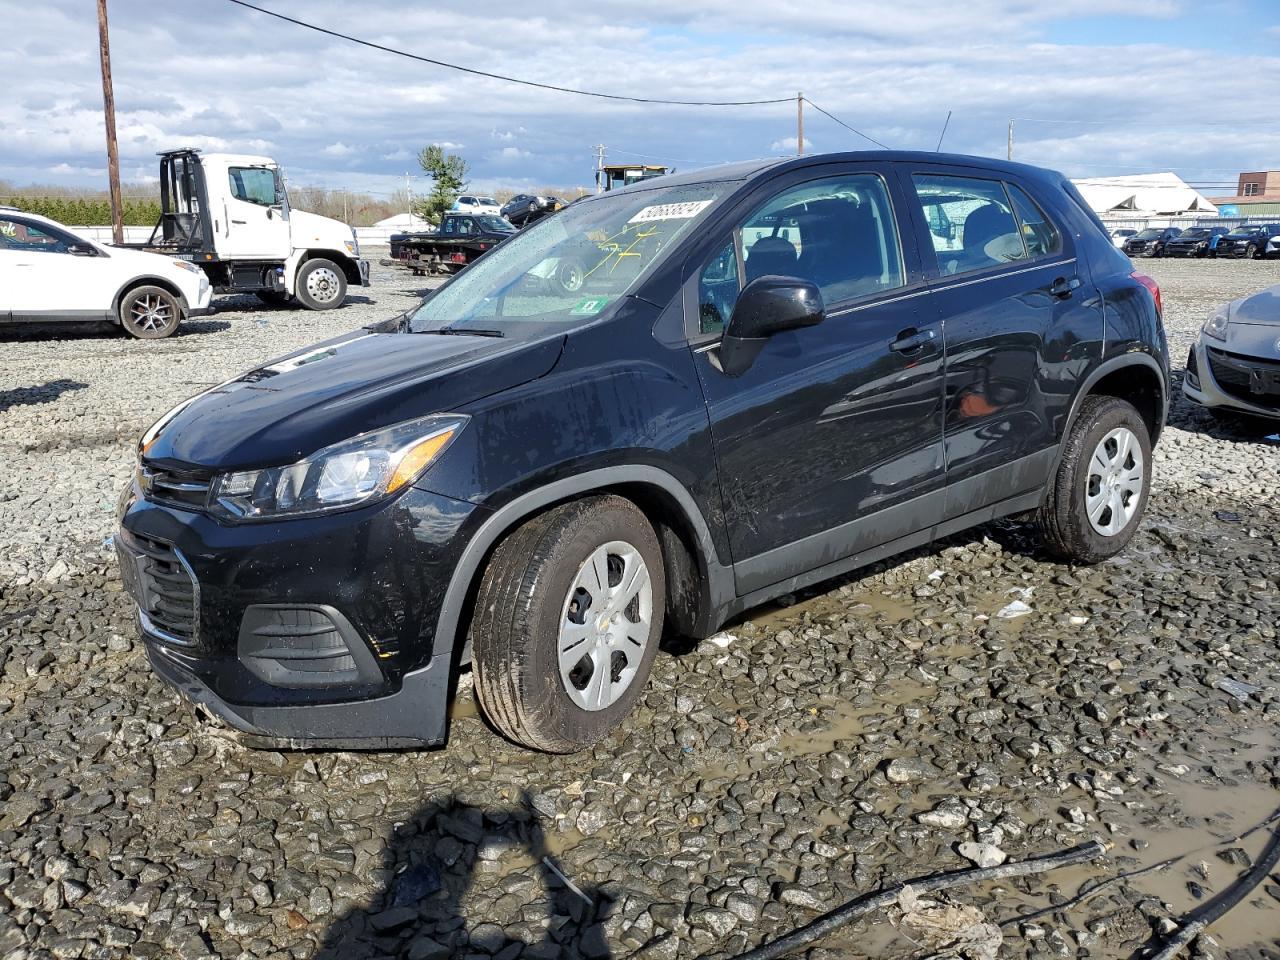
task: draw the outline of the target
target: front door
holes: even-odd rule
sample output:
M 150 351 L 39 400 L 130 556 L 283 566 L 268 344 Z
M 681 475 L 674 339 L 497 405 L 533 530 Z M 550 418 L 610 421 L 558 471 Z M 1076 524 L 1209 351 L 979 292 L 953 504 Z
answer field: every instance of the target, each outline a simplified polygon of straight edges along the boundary
M 230 165 L 226 168 L 225 205 L 225 222 L 214 243 L 222 259 L 244 259 L 285 260 L 291 252 L 290 228 L 282 183 L 277 168 L 268 166 Z M 206 175 L 215 175 L 211 170 Z
M 47 224 L 16 216 L 0 216 L 0 318 L 10 314 L 13 320 L 100 320 L 110 315 L 113 298 L 122 279 L 109 256 L 77 237 Z
M 938 324 L 923 313 L 923 289 L 914 245 L 903 244 L 894 210 L 902 204 L 883 169 L 871 164 L 843 164 L 798 171 L 781 183 L 763 186 L 745 205 L 744 215 L 716 253 L 699 266 L 691 343 L 708 408 L 739 594 L 750 593 L 904 536 L 930 529 L 940 516 L 942 479 L 942 338 Z M 827 312 L 819 326 L 774 334 L 745 374 L 727 377 L 716 364 L 718 338 L 745 283 L 767 274 L 803 277 L 819 284 Z
M 1004 500 L 1040 492 L 1055 462 L 1056 447 L 1080 374 L 1100 356 L 1103 327 L 1103 302 L 1088 277 L 1087 266 L 1076 261 L 1070 237 L 1018 181 L 960 168 L 924 164 L 903 171 L 904 185 L 912 194 L 931 290 L 928 301 L 932 319 L 945 325 L 947 519 L 959 518 Z

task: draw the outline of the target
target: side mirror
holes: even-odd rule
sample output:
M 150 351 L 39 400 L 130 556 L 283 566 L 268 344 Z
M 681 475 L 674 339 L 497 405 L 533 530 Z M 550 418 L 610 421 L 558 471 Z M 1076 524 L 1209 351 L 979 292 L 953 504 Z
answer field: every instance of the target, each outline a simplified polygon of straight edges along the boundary
M 68 253 L 77 256 L 96 256 L 96 251 L 93 247 L 86 243 L 72 243 L 67 248 Z
M 781 331 L 816 325 L 824 319 L 825 309 L 820 289 L 813 282 L 795 277 L 768 275 L 753 280 L 742 291 L 733 310 L 718 351 L 719 367 L 727 376 L 737 376 L 749 369 L 768 338 Z

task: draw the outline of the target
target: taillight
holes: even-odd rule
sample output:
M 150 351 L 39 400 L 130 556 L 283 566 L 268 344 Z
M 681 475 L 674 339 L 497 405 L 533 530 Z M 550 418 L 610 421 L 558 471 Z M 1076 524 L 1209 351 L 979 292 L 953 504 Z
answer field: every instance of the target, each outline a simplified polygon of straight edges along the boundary
M 1162 304 L 1162 295 L 1158 284 L 1154 279 L 1147 275 L 1135 271 L 1131 273 L 1131 277 L 1145 287 L 1153 296 L 1158 316 L 1162 318 L 1163 313 Z

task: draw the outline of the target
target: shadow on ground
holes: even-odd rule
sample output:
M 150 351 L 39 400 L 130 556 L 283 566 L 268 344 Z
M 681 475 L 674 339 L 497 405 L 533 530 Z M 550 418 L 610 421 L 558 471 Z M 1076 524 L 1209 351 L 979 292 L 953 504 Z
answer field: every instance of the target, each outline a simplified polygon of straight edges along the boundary
M 366 908 L 351 909 L 336 919 L 326 931 L 315 960 L 404 957 L 413 960 L 433 960 L 476 952 L 496 959 L 577 957 L 602 960 L 612 957 L 602 923 L 612 905 L 596 887 L 575 885 L 551 853 L 533 799 L 525 792 L 516 806 L 482 810 L 451 795 L 435 798 L 395 827 L 387 842 L 384 865 L 392 877 Z M 468 902 L 475 901 L 475 917 L 467 917 Z
M 43 404 L 56 401 L 65 393 L 87 388 L 88 384 L 78 381 L 64 378 L 37 385 L 21 387 L 0 391 L 0 413 L 12 407 Z

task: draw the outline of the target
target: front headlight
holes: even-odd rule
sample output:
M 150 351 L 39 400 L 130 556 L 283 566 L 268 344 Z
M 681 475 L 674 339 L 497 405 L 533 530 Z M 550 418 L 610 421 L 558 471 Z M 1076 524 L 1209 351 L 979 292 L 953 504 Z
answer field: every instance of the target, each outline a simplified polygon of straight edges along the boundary
M 461 415 L 441 415 L 410 421 L 334 444 L 297 463 L 286 466 L 217 475 L 212 485 L 209 503 L 212 514 L 221 519 L 234 522 L 288 518 L 348 509 L 381 500 L 413 482 L 441 455 L 469 419 Z
M 1229 312 L 1227 306 L 1218 308 L 1202 328 L 1205 335 L 1220 340 L 1226 340 L 1229 323 Z
M 174 259 L 171 262 L 175 265 L 184 269 L 190 272 L 203 275 L 203 271 L 192 263 L 184 260 Z
M 348 254 L 357 258 L 359 257 L 359 249 L 358 240 L 354 239 L 350 241 L 344 241 L 344 246 Z

